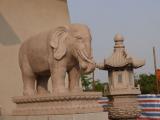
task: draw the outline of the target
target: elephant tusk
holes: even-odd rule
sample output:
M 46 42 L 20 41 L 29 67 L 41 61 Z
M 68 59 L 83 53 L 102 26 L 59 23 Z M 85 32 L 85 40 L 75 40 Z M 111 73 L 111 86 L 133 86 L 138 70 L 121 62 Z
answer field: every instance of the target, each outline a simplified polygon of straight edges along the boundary
M 95 64 L 92 60 L 87 57 L 84 51 L 78 50 L 78 53 L 82 59 L 90 63 Z

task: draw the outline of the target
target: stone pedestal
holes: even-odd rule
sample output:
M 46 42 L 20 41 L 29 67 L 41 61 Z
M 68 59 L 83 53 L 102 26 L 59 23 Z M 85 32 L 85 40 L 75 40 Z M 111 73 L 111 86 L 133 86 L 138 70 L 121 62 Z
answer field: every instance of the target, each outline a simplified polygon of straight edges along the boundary
M 138 108 L 137 95 L 116 95 L 118 96 L 113 96 L 113 100 L 112 107 L 111 107 L 107 110 L 109 110 L 109 118 L 114 119 L 134 119 L 139 115 L 140 111 Z
M 51 95 L 39 96 L 35 96 L 25 97 L 27 96 L 14 97 L 12 101 L 16 103 L 16 108 L 13 112 L 13 115 L 19 116 L 34 115 L 58 115 L 82 113 L 86 113 L 101 112 L 103 111 L 103 108 L 98 104 L 97 99 L 101 97 L 102 95 L 101 93 L 97 92 L 84 92 L 86 93 L 81 92 L 83 93 L 79 93 L 73 94 L 75 93 L 70 93 L 62 95 Z

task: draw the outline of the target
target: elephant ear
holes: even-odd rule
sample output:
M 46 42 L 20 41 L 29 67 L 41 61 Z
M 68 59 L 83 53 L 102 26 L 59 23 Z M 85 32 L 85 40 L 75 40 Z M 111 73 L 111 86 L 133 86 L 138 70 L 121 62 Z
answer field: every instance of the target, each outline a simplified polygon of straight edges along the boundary
M 50 43 L 51 47 L 55 48 L 54 49 L 54 58 L 58 60 L 62 59 L 63 55 L 64 57 L 66 53 L 66 46 L 64 41 L 65 41 L 68 35 L 68 27 L 66 26 L 62 27 L 58 27 L 54 32 L 54 34 L 53 32 L 51 36 L 50 40 L 51 38 Z

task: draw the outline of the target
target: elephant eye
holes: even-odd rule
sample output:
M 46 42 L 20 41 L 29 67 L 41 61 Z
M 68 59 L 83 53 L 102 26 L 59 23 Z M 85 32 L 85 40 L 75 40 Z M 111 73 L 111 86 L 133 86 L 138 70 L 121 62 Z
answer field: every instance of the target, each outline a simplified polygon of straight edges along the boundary
M 82 37 L 78 35 L 79 36 L 74 36 L 78 39 L 82 39 Z
M 82 42 L 83 40 L 83 38 L 81 37 L 76 37 L 76 38 L 78 42 Z

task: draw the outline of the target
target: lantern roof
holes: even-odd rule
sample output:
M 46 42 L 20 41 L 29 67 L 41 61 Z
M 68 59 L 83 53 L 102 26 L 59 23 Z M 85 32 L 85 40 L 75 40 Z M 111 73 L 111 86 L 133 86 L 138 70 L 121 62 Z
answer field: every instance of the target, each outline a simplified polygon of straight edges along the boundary
M 138 68 L 144 65 L 146 63 L 144 62 L 146 61 L 142 60 L 129 56 L 130 55 L 126 52 L 125 47 L 123 44 L 124 39 L 122 35 L 120 34 L 116 34 L 114 38 L 115 45 L 114 46 L 114 51 L 111 56 L 105 59 L 104 62 L 104 69 L 112 68 L 116 68 L 127 67 Z

